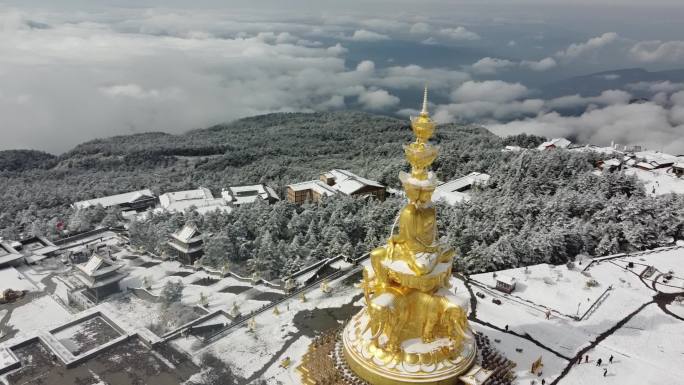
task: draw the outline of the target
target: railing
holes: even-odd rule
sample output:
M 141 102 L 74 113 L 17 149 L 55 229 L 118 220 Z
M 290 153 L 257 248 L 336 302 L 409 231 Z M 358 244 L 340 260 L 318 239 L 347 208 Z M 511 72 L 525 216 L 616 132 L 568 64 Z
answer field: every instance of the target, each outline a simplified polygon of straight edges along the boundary
M 298 289 L 281 299 L 248 314 L 240 317 L 238 321 L 232 323 L 225 328 L 204 338 L 204 343 L 209 344 L 223 337 L 225 333 L 229 332 L 235 328 L 244 325 L 251 318 L 255 317 L 264 312 L 268 311 L 278 305 L 290 300 L 296 296 L 318 285 L 326 279 L 333 280 L 345 275 L 352 275 L 360 270 L 361 266 L 358 265 L 348 270 L 339 270 L 328 276 L 323 277 L 309 285 Z

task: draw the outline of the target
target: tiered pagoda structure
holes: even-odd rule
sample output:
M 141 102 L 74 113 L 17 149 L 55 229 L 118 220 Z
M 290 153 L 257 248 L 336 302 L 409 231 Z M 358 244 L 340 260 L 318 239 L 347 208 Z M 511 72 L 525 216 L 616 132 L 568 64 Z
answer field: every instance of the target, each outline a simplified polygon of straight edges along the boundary
M 415 136 L 414 142 L 404 146 L 405 157 L 411 166 L 411 173 L 399 173 L 408 201 L 399 214 L 386 245 L 374 249 L 370 256 L 370 262 L 364 266 L 362 284 L 365 300 L 365 307 L 351 319 L 338 336 L 335 347 L 330 354 L 336 364 L 326 367 L 320 363 L 323 343 L 311 347 L 300 366 L 303 382 L 308 384 L 339 383 L 347 384 L 368 383 L 374 385 L 397 385 L 420 384 L 426 385 L 481 384 L 492 374 L 476 364 L 477 345 L 467 319 L 469 296 L 454 289 L 455 278 L 451 276 L 455 252 L 437 238 L 436 211 L 432 203 L 432 195 L 439 182 L 430 167 L 438 155 L 438 148 L 429 142 L 435 130 L 435 125 L 428 113 L 426 88 L 421 112 L 417 118 L 412 118 L 411 126 Z
M 75 265 L 76 271 L 76 277 L 83 283 L 85 287 L 82 293 L 91 301 L 96 304 L 105 298 L 113 294 L 121 291 L 119 283 L 127 274 L 120 271 L 123 265 L 116 263 L 109 258 L 98 254 L 93 254 L 91 258 L 85 263 Z
M 188 265 L 192 265 L 204 255 L 204 246 L 202 234 L 193 223 L 187 223 L 183 228 L 176 232 L 171 234 L 168 242 L 167 243 L 172 251 L 172 257 L 182 263 Z

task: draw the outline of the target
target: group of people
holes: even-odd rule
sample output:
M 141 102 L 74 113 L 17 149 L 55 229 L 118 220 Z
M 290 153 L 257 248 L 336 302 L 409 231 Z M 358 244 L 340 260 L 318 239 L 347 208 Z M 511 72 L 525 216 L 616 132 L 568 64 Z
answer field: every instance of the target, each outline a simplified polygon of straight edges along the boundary
M 475 335 L 476 342 L 482 359 L 481 362 L 481 366 L 486 369 L 493 371 L 492 375 L 490 377 L 485 383 L 487 385 L 511 385 L 515 379 L 515 373 L 511 370 L 515 367 L 515 363 L 507 358 L 494 347 L 491 344 L 489 337 L 480 332 L 476 332 Z
M 577 365 L 583 364 L 582 363 L 583 358 L 584 358 L 585 365 L 589 363 L 589 356 L 588 354 L 583 357 L 581 355 L 578 357 L 577 361 Z M 600 367 L 601 366 L 603 362 L 602 358 L 598 358 L 596 362 L 596 366 Z M 612 355 L 611 354 L 608 360 L 609 364 L 613 363 L 614 356 Z M 603 376 L 606 377 L 608 372 L 608 368 L 606 367 L 603 372 Z
M 581 354 L 577 359 L 577 365 L 581 365 L 583 360 L 585 364 L 589 364 L 589 356 L 588 354 L 583 356 Z M 598 358 L 596 361 L 596 366 L 600 367 L 604 363 L 603 362 L 602 358 Z M 612 355 L 611 354 L 608 360 L 609 364 L 613 364 L 614 356 Z M 606 377 L 608 372 L 608 368 L 606 367 L 604 368 L 603 369 L 603 377 Z M 545 379 L 541 379 L 541 385 L 545 385 L 546 383 Z M 535 385 L 536 381 L 535 380 L 531 380 L 531 385 Z

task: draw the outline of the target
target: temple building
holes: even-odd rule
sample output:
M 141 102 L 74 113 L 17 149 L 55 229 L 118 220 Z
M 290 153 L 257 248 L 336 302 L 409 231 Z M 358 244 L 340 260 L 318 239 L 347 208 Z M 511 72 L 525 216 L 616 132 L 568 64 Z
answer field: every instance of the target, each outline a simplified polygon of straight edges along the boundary
M 551 140 L 543 143 L 536 148 L 541 151 L 554 149 L 558 148 L 565 149 L 569 147 L 572 143 L 572 142 L 565 138 L 555 138 Z
M 120 292 L 119 282 L 127 275 L 119 271 L 123 266 L 106 257 L 96 254 L 94 254 L 86 263 L 75 265 L 76 269 L 76 277 L 85 285 L 85 289 L 81 293 L 94 303 L 97 303 L 114 293 Z
M 366 197 L 384 200 L 386 195 L 386 187 L 378 182 L 365 178 L 359 176 L 349 171 L 341 169 L 334 169 L 320 175 L 318 180 L 314 180 L 292 184 L 287 187 L 287 198 L 289 202 L 300 204 L 307 201 L 314 202 L 318 202 L 325 197 L 340 194 L 355 197 Z
M 157 197 L 148 189 L 141 190 L 135 191 L 120 194 L 76 202 L 72 204 L 72 207 L 76 209 L 83 209 L 100 205 L 105 208 L 116 207 L 123 211 L 131 211 L 140 212 L 154 207 L 157 202 Z
M 516 286 L 516 282 L 515 278 L 508 275 L 502 274 L 497 274 L 496 279 L 496 289 L 505 293 L 510 294 L 515 290 Z
M 24 255 L 26 263 L 33 264 L 47 258 L 55 255 L 59 249 L 56 245 L 46 238 L 42 236 L 31 236 L 31 237 L 23 239 L 13 244 L 14 249 Z
M 676 163 L 672 165 L 672 170 L 675 175 L 680 178 L 684 176 L 684 163 Z
M 224 212 L 229 212 L 233 209 L 227 203 L 224 198 L 215 198 L 210 190 L 203 187 L 196 189 L 164 193 L 159 198 L 161 210 L 171 212 L 183 212 L 189 209 L 193 209 L 202 214 L 218 210 Z
M 471 191 L 477 188 L 486 186 L 490 178 L 490 174 L 475 172 L 473 172 L 465 176 L 442 184 L 437 187 L 436 188 L 433 194 L 433 202 L 442 201 L 452 206 L 460 202 L 469 201 Z
M 18 266 L 24 262 L 24 256 L 13 248 L 10 244 L 4 242 L 0 242 L 0 268 L 12 266 Z
M 170 239 L 167 243 L 172 250 L 172 259 L 175 259 L 184 264 L 192 265 L 204 255 L 202 234 L 194 224 L 186 224 L 182 229 L 170 235 Z
M 227 189 L 224 189 L 221 194 L 223 199 L 228 203 L 234 206 L 238 206 L 255 202 L 259 200 L 272 204 L 280 200 L 278 195 L 274 189 L 264 184 L 257 184 L 259 185 L 236 186 L 232 186 Z

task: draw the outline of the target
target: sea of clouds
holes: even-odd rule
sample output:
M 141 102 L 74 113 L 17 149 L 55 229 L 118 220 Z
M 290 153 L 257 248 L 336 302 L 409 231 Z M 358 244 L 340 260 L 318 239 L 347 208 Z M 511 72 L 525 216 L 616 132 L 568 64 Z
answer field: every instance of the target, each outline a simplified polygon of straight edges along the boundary
M 678 65 L 684 58 L 684 41 L 634 40 L 609 31 L 533 58 L 483 57 L 469 65 L 435 66 L 347 59 L 354 44 L 385 44 L 391 41 L 410 41 L 425 45 L 492 45 L 476 26 L 410 16 L 360 18 L 329 15 L 293 19 L 247 15 L 226 10 L 193 10 L 150 8 L 116 8 L 97 11 L 63 12 L 0 6 L 0 108 L 2 139 L 0 149 L 36 148 L 58 153 L 90 138 L 150 131 L 177 133 L 257 114 L 288 111 L 324 111 L 350 108 L 400 116 L 415 114 L 415 109 L 407 108 L 399 96 L 408 90 L 419 96 L 424 85 L 428 83 L 438 102 L 430 106 L 437 122 L 468 121 L 482 124 L 501 136 L 523 132 L 549 136 L 567 136 L 602 145 L 612 141 L 637 144 L 684 154 L 684 84 L 665 82 L 638 82 L 621 89 L 605 90 L 597 95 L 569 95 L 548 99 L 541 98 L 538 91 L 519 81 L 497 79 L 501 75 L 515 70 L 532 74 L 560 70 L 588 60 L 600 61 L 603 54 L 636 65 Z M 649 102 L 631 103 L 635 91 L 650 93 Z M 567 108 L 583 110 L 582 114 L 562 115 Z M 513 47 L 520 43 L 508 39 L 500 44 Z

